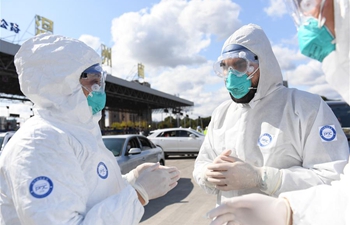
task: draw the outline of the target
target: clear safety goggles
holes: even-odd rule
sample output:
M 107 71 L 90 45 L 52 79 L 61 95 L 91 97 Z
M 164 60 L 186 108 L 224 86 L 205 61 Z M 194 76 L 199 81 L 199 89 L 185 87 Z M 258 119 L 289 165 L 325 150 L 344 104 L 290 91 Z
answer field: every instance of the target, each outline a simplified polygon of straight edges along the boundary
M 318 19 L 319 23 L 319 27 L 323 26 L 323 25 L 325 21 L 322 17 L 322 11 L 326 0 L 286 0 L 287 4 L 291 11 L 292 16 L 296 26 L 298 28 L 302 25 L 308 23 L 308 22 L 310 18 L 314 18 Z
M 228 71 L 230 71 L 234 74 L 239 77 L 243 76 L 244 74 L 251 73 L 254 71 L 254 66 L 258 65 L 259 64 L 257 56 L 249 50 L 243 47 L 239 49 L 230 51 L 230 50 L 227 51 L 218 58 L 218 60 L 213 66 L 214 71 L 218 76 L 226 78 Z M 225 52 L 225 48 L 223 52 Z
M 84 89 L 86 89 L 89 93 L 94 92 L 99 92 L 103 93 L 105 90 L 105 82 L 107 73 L 105 72 L 99 64 L 94 64 L 94 65 L 90 67 L 83 71 L 80 78 L 80 82 Z

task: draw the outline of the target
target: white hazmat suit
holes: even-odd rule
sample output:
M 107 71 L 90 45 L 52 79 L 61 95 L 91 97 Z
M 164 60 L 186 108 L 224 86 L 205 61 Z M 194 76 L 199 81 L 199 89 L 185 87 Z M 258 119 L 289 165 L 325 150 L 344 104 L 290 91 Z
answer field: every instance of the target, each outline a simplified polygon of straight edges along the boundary
M 332 181 L 339 179 L 339 175 L 347 162 L 349 154 L 348 144 L 345 136 L 338 121 L 329 107 L 319 96 L 295 89 L 286 88 L 282 84 L 282 76 L 280 68 L 271 48 L 270 42 L 261 28 L 250 23 L 237 31 L 224 43 L 223 49 L 229 44 L 238 44 L 247 48 L 258 56 L 260 72 L 260 77 L 257 91 L 253 99 L 247 104 L 238 104 L 229 99 L 218 107 L 213 112 L 206 137 L 196 160 L 193 175 L 198 184 L 208 193 L 218 194 L 218 205 L 223 199 L 250 193 L 263 193 L 268 195 L 277 196 L 283 192 L 294 190 L 305 189 L 318 184 L 328 184 Z M 232 155 L 254 166 L 262 168 L 263 173 L 262 177 L 266 185 L 263 191 L 257 188 L 226 191 L 219 191 L 206 180 L 206 166 L 213 162 L 215 158 L 227 149 L 232 150 Z
M 293 211 L 293 224 L 302 225 L 307 225 L 311 224 L 324 225 L 334 224 L 339 225 L 350 225 L 350 166 L 348 163 L 344 170 L 344 174 L 341 175 L 340 181 L 331 182 L 331 186 L 323 185 L 311 188 L 307 190 L 284 193 L 279 196 L 287 198 Z M 334 0 L 334 12 L 336 40 L 336 50 L 329 54 L 323 61 L 323 69 L 325 73 L 327 81 L 339 92 L 349 105 L 350 103 L 350 46 L 350 41 L 349 37 L 350 31 L 350 0 Z
M 93 117 L 80 83 L 79 78 L 82 72 L 93 64 L 100 63 L 100 57 L 94 50 L 79 41 L 59 36 L 40 35 L 23 43 L 15 58 L 15 62 L 22 92 L 35 104 L 35 116 L 26 121 L 23 126 L 19 129 L 5 148 L 0 158 L 0 224 L 13 225 L 24 224 L 28 225 L 49 224 L 89 224 L 93 225 L 102 224 L 138 224 L 143 214 L 144 210 L 138 199 L 136 191 L 122 178 L 118 164 L 112 154 L 105 146 L 102 140 L 100 129 Z
M 350 0 L 334 0 L 334 18 L 336 38 L 335 40 L 336 46 L 336 50 L 332 52 L 323 60 L 322 64 L 322 68 L 325 74 L 326 80 L 343 98 L 350 105 L 350 44 L 349 40 L 350 32 Z

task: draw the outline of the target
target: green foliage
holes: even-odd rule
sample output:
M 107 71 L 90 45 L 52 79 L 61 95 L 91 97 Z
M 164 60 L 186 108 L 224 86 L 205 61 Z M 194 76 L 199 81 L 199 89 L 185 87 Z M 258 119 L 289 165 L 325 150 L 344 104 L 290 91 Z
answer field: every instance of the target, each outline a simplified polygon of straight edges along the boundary
M 320 97 L 325 101 L 329 100 L 327 97 L 323 96 Z
M 130 127 L 143 128 L 147 127 L 147 121 L 134 122 L 130 121 L 127 122 L 125 121 L 121 122 L 115 122 L 109 127 L 117 129 L 122 129 L 126 127 Z

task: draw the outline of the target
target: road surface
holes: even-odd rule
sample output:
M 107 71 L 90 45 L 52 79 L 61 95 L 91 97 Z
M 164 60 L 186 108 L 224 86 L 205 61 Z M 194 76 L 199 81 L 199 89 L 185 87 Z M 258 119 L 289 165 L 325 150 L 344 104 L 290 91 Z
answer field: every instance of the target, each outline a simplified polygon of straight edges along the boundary
M 209 219 L 205 218 L 206 213 L 214 207 L 216 202 L 216 196 L 207 194 L 197 185 L 192 177 L 192 173 L 193 171 L 195 158 L 186 158 L 172 157 L 166 160 L 166 166 L 176 166 L 181 172 L 181 177 L 177 186 L 166 195 L 160 198 L 150 201 L 148 205 L 146 205 L 144 215 L 140 223 L 142 225 L 205 225 L 210 223 Z

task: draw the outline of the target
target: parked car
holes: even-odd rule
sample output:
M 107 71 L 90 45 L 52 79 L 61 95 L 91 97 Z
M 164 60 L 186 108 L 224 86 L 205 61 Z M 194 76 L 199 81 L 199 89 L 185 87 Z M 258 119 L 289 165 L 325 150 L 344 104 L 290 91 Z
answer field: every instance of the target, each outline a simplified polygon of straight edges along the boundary
M 144 136 L 135 134 L 130 134 L 126 135 L 107 135 L 102 137 L 105 145 L 115 156 L 120 167 L 122 175 L 127 173 L 141 164 L 147 162 L 151 162 L 155 163 L 158 162 L 162 165 L 165 165 L 165 160 L 164 153 L 161 147 L 157 146 Z
M 346 102 L 342 101 L 326 101 L 326 102 L 332 110 L 339 121 L 345 134 L 347 137 L 348 138 L 349 146 L 350 148 L 350 107 Z
M 0 133 L 0 156 L 1 154 L 1 153 L 5 146 L 11 138 L 15 132 L 16 131 L 10 131 L 6 132 Z
M 170 155 L 193 154 L 198 154 L 200 148 L 204 140 L 205 135 L 190 128 L 167 128 L 165 129 L 160 129 L 151 131 L 148 137 L 153 143 L 159 146 L 163 149 L 165 153 L 165 157 L 168 157 Z

